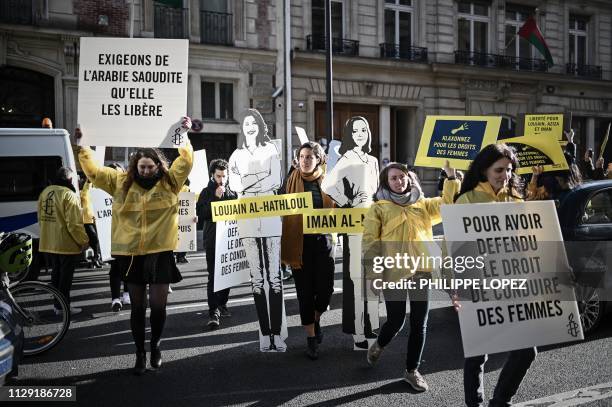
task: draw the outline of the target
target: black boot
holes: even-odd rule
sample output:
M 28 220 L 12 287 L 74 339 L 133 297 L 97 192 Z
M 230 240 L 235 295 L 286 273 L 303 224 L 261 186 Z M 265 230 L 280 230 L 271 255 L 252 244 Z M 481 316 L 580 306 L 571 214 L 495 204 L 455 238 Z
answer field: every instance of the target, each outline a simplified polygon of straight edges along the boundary
M 146 370 L 146 352 L 142 351 L 143 352 L 137 352 L 136 355 L 136 362 L 134 367 L 133 372 L 135 375 L 140 376 L 144 374 Z
M 161 351 L 160 351 L 159 347 L 151 347 L 150 358 L 150 363 L 152 368 L 157 369 L 161 367 L 162 363 Z
M 321 344 L 323 339 L 323 335 L 319 321 L 315 321 L 314 325 L 315 331 L 315 335 L 318 344 Z
M 315 337 L 307 337 L 307 343 L 306 354 L 309 359 L 313 360 L 317 360 L 319 355 L 318 351 L 318 347 L 317 338 Z

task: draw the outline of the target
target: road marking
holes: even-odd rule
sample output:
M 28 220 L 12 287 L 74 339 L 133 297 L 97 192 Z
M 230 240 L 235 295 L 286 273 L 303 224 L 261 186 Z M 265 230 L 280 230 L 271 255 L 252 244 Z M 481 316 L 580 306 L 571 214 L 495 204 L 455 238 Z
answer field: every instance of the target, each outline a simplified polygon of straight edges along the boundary
M 600 400 L 612 400 L 612 382 L 610 382 L 574 390 L 538 399 L 520 403 L 513 404 L 514 407 L 567 407 L 583 405 L 589 403 Z

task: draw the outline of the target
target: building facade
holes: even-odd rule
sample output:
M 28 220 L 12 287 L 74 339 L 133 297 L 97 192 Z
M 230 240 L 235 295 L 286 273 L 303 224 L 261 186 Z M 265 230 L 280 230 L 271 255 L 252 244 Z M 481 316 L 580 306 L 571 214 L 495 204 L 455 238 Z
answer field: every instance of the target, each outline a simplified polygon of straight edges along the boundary
M 285 77 L 284 1 L 290 1 L 291 124 L 304 127 L 311 138 L 340 138 L 344 121 L 353 114 L 366 116 L 373 132 L 373 152 L 381 160 L 413 162 L 426 115 L 502 115 L 505 134 L 521 134 L 524 113 L 563 113 L 576 131 L 579 153 L 590 147 L 598 150 L 612 113 L 612 1 L 600 0 L 331 0 L 334 89 L 334 135 L 325 134 L 325 65 L 324 0 L 69 0 L 3 0 L 0 4 L 0 126 L 38 127 L 43 117 L 52 117 L 57 127 L 75 128 L 77 113 L 79 38 L 83 36 L 106 36 L 190 39 L 187 113 L 204 124 L 190 135 L 195 147 L 209 150 L 209 158 L 228 156 L 236 145 L 239 112 L 251 106 L 261 111 L 270 126 L 271 135 L 285 140 L 285 101 L 280 91 Z M 535 48 L 515 34 L 529 15 L 534 15 L 551 52 L 554 65 L 548 64 Z M 418 170 L 431 193 L 437 172 L 433 170 Z M 125 160 L 126 152 L 114 148 L 112 159 Z M 289 143 L 297 147 L 298 139 L 294 132 Z

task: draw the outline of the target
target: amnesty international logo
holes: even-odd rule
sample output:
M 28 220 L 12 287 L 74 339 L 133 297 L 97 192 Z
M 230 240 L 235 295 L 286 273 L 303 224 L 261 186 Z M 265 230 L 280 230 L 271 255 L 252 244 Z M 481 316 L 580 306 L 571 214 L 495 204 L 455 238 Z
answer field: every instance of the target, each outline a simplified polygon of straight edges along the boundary
M 50 191 L 47 195 L 43 202 L 42 207 L 43 210 L 45 215 L 49 216 L 53 216 L 54 212 L 54 208 L 53 202 L 55 194 L 55 191 Z
M 172 143 L 177 146 L 179 146 L 183 144 L 184 136 L 181 134 L 180 133 L 181 128 L 177 128 L 176 130 L 175 128 L 174 134 L 172 137 Z
M 573 337 L 577 337 L 579 332 L 578 331 L 579 325 L 575 322 L 574 321 L 574 314 L 570 312 L 568 319 L 568 324 L 566 325 L 568 328 L 568 333 Z

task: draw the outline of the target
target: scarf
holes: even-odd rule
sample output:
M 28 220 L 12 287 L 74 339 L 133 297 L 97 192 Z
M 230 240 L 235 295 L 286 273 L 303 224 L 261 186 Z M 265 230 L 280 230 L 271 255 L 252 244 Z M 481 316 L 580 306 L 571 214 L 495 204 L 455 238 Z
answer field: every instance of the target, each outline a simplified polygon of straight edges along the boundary
M 134 182 L 135 182 L 140 186 L 145 189 L 148 190 L 152 189 L 162 177 L 162 173 L 159 170 L 156 174 L 151 177 L 142 177 L 137 171 L 134 178 Z
M 302 258 L 304 238 L 302 220 L 302 215 L 290 215 L 283 218 L 282 228 L 281 249 L 281 259 L 284 264 L 287 264 L 296 269 L 301 269 L 303 264 Z M 316 180 L 320 187 L 323 177 L 323 170 L 319 165 L 316 170 L 310 174 L 302 173 L 299 168 L 292 171 L 287 180 L 286 193 L 295 193 L 304 192 L 304 181 L 312 182 Z M 330 208 L 334 207 L 333 202 L 329 196 L 321 191 L 324 208 Z
M 401 206 L 406 206 L 411 205 L 418 201 L 422 196 L 422 192 L 419 186 L 415 184 L 412 186 L 411 190 L 401 194 L 396 193 L 383 187 L 380 187 L 376 194 L 376 200 L 386 200 L 394 203 Z

